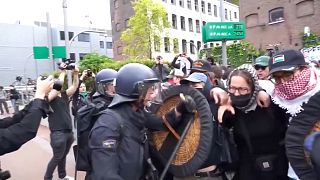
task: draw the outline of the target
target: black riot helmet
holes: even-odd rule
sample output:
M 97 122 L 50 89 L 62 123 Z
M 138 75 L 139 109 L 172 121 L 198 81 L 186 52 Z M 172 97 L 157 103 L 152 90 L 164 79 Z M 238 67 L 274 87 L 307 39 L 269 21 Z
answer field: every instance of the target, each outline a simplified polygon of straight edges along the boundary
M 140 97 L 145 95 L 147 89 L 152 86 L 156 86 L 154 85 L 159 82 L 159 80 L 152 69 L 145 65 L 136 63 L 129 63 L 120 68 L 120 69 L 116 78 L 115 87 L 116 94 L 113 100 L 109 106 L 110 107 L 125 102 L 129 102 L 138 100 Z
M 117 71 L 116 71 L 112 69 L 104 69 L 100 71 L 99 71 L 96 76 L 95 78 L 96 84 L 96 89 L 98 93 L 103 95 L 107 95 L 105 91 L 107 85 L 112 84 L 117 75 Z

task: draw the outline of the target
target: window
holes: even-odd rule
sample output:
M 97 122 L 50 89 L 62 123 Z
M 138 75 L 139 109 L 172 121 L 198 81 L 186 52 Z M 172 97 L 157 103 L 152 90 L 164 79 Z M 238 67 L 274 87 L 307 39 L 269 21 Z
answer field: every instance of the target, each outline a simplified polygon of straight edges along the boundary
M 76 60 L 76 54 L 74 53 L 70 53 L 70 59 L 72 60 Z
M 156 36 L 154 38 L 154 50 L 157 52 L 161 51 L 160 50 L 160 37 Z
M 202 13 L 205 13 L 205 2 L 203 1 L 201 1 L 201 7 Z
M 187 5 L 188 9 L 192 9 L 191 2 L 191 0 L 187 0 Z
M 211 15 L 212 15 L 211 5 L 212 4 L 208 3 L 208 14 Z
M 232 13 L 233 12 L 229 11 L 229 18 L 232 22 Z
M 296 16 L 299 17 L 297 18 L 306 16 L 310 15 L 313 15 L 315 10 L 314 11 L 315 6 L 314 4 L 314 0 L 306 0 L 302 1 L 296 4 Z
M 237 12 L 234 12 L 234 18 L 237 19 Z
M 114 7 L 116 10 L 119 6 L 119 4 L 118 0 L 114 0 Z
M 195 42 L 191 40 L 190 43 L 190 52 L 191 54 L 195 54 L 195 50 L 194 45 L 195 47 L 194 43 Z
M 183 53 L 187 53 L 187 42 L 184 38 L 182 41 L 182 51 Z
M 194 2 L 195 10 L 198 11 L 199 11 L 198 2 L 198 0 L 195 0 Z
M 181 30 L 184 30 L 184 32 L 186 28 L 185 27 L 185 17 L 181 16 L 180 18 L 181 26 Z
M 90 42 L 90 34 L 86 33 L 80 33 L 78 36 L 78 41 L 81 42 Z
M 125 28 L 129 28 L 129 19 L 126 19 L 125 22 Z
M 84 58 L 88 53 L 79 53 L 79 56 L 80 60 L 83 60 Z
M 171 4 L 174 5 L 176 5 L 176 0 L 171 0 Z
M 179 3 L 180 7 L 184 7 L 184 0 L 179 0 Z
M 258 14 L 256 13 L 252 14 L 251 14 L 245 17 L 246 25 L 248 27 L 253 27 L 258 25 Z
M 118 33 L 121 29 L 121 27 L 120 23 L 117 23 L 116 26 L 116 30 Z
M 108 49 L 112 49 L 113 47 L 113 43 L 111 42 L 106 42 L 106 48 Z
M 65 36 L 64 31 L 60 31 L 60 40 L 65 40 Z M 71 40 L 74 35 L 74 32 L 68 32 L 69 40 Z
M 172 14 L 172 27 L 175 29 L 177 29 L 177 16 L 174 14 Z
M 201 42 L 199 41 L 197 41 L 197 50 L 199 51 L 201 48 Z
M 214 43 L 210 43 L 210 46 L 211 48 L 214 47 Z
M 228 20 L 228 12 L 226 8 L 225 11 L 225 19 Z
M 173 52 L 177 54 L 178 52 L 179 54 L 179 43 L 177 38 L 174 38 L 173 41 Z
M 165 52 L 170 52 L 170 42 L 168 37 L 165 37 L 164 40 L 164 44 Z
M 214 5 L 214 16 L 217 17 L 217 7 L 218 6 Z
M 189 30 L 191 32 L 193 32 L 193 23 L 191 18 L 188 18 Z
M 200 33 L 200 21 L 198 20 L 196 20 L 196 32 L 199 33 Z
M 167 1 L 168 0 L 163 0 L 161 1 L 166 3 Z
M 269 23 L 283 21 L 284 19 L 284 8 L 282 7 L 278 8 L 276 8 L 272 10 L 269 11 Z
M 102 48 L 103 50 L 104 46 L 104 41 L 100 41 L 99 44 L 100 42 L 100 48 Z

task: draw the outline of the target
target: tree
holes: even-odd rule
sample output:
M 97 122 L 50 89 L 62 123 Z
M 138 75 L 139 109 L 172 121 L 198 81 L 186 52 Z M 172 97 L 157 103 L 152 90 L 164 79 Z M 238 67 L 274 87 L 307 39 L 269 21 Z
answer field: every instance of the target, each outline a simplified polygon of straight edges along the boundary
M 227 47 L 227 52 L 228 64 L 233 66 L 236 67 L 241 65 L 242 64 L 246 63 L 250 63 L 257 57 L 263 54 L 263 52 L 260 52 L 255 49 L 253 45 L 248 42 L 242 41 L 239 43 L 235 43 L 228 46 Z M 221 50 L 221 46 L 220 46 L 209 49 L 205 49 L 200 52 L 201 58 L 205 53 L 208 58 L 210 56 L 214 58 L 215 62 L 216 63 L 221 64 L 221 55 L 222 51 Z
M 131 57 L 148 58 L 152 59 L 152 47 L 155 37 L 161 37 L 161 36 L 165 29 L 170 27 L 170 23 L 168 22 L 166 9 L 162 5 L 159 1 L 155 0 L 137 0 L 133 2 L 133 7 L 135 14 L 129 20 L 129 28 L 121 34 L 121 39 L 126 45 L 124 51 L 127 55 Z
M 80 68 L 83 69 L 90 69 L 95 73 L 96 73 L 102 69 L 101 66 L 106 63 L 111 63 L 115 61 L 106 56 L 97 54 L 98 53 L 90 53 L 85 56 L 83 60 L 80 61 Z

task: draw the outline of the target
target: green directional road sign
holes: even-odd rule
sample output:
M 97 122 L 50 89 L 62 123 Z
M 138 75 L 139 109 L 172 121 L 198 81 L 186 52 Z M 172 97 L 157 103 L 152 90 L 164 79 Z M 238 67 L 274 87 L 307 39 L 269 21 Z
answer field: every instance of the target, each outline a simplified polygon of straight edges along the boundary
M 53 54 L 53 58 L 66 58 L 66 50 L 65 46 L 53 46 L 52 50 Z
M 33 47 L 33 51 L 34 59 L 48 59 L 49 57 L 49 53 L 48 48 L 44 46 L 39 46 L 41 47 Z
M 48 47 L 44 46 L 34 46 L 33 49 L 34 59 L 49 59 L 49 51 Z M 66 50 L 65 46 L 53 46 L 52 48 L 53 58 L 66 58 Z
M 243 22 L 209 22 L 204 26 L 202 28 L 202 38 L 204 43 L 215 41 L 228 40 L 234 40 L 245 39 L 246 35 L 246 31 L 245 23 Z

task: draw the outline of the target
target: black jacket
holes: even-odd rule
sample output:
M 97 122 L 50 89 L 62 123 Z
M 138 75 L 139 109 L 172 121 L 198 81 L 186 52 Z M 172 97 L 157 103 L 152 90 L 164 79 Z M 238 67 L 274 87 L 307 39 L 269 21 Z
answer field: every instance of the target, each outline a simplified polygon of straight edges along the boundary
M 105 180 L 109 179 L 116 180 L 138 180 L 143 175 L 144 171 L 145 163 L 144 159 L 145 143 L 147 143 L 146 134 L 146 127 L 156 130 L 162 130 L 165 128 L 161 120 L 155 116 L 144 111 L 140 110 L 136 112 L 133 112 L 130 104 L 124 103 L 112 108 L 112 111 L 106 110 L 99 118 L 92 129 L 89 138 L 89 146 L 91 150 L 91 154 L 92 172 L 90 172 L 89 179 L 96 180 Z M 168 113 L 168 119 L 173 119 L 174 111 Z M 168 121 L 173 125 L 174 123 L 170 120 Z
M 305 155 L 305 151 L 303 145 L 306 137 L 312 130 L 315 124 L 315 123 L 319 122 L 320 114 L 320 91 L 310 98 L 308 102 L 302 106 L 304 110 L 292 118 L 289 125 L 288 130 L 286 134 L 286 145 L 287 155 L 291 165 L 295 172 L 301 180 L 319 180 L 320 178 L 316 173 L 315 169 L 313 168 L 312 163 L 310 163 L 308 159 Z
M 234 137 L 237 147 L 239 155 L 239 164 L 236 176 L 236 180 L 271 180 L 286 179 L 287 176 L 288 162 L 285 156 L 285 150 L 284 141 L 288 118 L 284 111 L 272 103 L 268 108 L 262 108 L 257 106 L 255 110 L 245 113 L 235 108 L 235 116 L 224 116 L 224 124 L 225 126 L 234 128 Z M 267 159 L 272 162 L 271 169 L 261 169 L 258 162 L 263 159 Z
M 47 102 L 39 99 L 35 99 L 22 110 L 17 113 L 12 117 L 8 117 L 0 120 L 0 155 L 15 151 L 15 150 L 19 149 L 22 145 L 36 136 L 40 122 L 42 117 L 45 117 L 49 110 L 49 106 Z
M 159 80 L 162 82 L 167 79 L 168 74 L 169 76 L 170 70 L 170 69 L 167 64 L 155 64 L 152 68 L 152 69 L 155 73 Z

